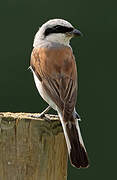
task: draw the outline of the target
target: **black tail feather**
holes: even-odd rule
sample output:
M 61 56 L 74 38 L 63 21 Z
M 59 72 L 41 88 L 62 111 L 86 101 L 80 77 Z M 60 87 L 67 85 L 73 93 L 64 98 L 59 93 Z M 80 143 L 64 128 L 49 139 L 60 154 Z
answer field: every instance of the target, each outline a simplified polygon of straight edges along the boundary
M 76 124 L 74 122 L 68 121 L 70 122 L 66 123 L 66 129 L 67 133 L 70 143 L 71 147 L 69 157 L 70 155 L 70 160 L 73 166 L 77 167 L 78 168 L 84 168 L 88 167 L 88 158 L 87 153 L 85 149 L 83 144 L 81 144 L 79 137 L 78 131 L 76 127 Z

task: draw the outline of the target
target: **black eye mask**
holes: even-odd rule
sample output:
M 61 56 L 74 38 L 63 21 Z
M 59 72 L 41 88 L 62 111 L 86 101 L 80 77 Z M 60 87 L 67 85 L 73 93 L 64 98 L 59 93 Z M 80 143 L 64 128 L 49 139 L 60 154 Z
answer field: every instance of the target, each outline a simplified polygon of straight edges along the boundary
M 69 27 L 58 25 L 55 26 L 51 28 L 48 28 L 46 29 L 44 34 L 46 35 L 44 36 L 48 36 L 49 34 L 56 33 L 65 33 L 73 31 L 73 28 L 71 27 Z

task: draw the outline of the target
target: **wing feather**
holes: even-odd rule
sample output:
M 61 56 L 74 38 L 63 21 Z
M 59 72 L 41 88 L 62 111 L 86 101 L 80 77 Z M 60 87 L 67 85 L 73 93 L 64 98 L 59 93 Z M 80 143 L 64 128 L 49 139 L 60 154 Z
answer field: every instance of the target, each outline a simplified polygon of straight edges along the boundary
M 31 66 L 39 79 L 42 83 L 42 85 L 48 95 L 52 100 L 58 107 L 62 112 L 65 111 L 68 116 L 73 112 L 76 103 L 77 93 L 77 74 L 75 61 L 73 56 L 64 57 L 64 55 L 63 54 L 62 59 L 60 62 L 59 60 L 60 58 L 56 57 L 55 56 L 53 51 L 53 56 L 51 54 L 49 59 L 49 53 L 48 56 L 41 55 L 45 53 L 42 50 L 34 49 L 32 53 L 31 60 Z M 45 67 L 47 62 L 48 63 L 49 68 Z M 48 69 L 52 69 L 51 70 L 51 72 L 48 72 Z M 52 58 L 53 57 L 55 57 L 56 59 L 56 61 Z M 58 60 L 58 64 L 60 65 L 56 65 Z M 67 50 L 71 51 L 70 48 Z M 50 63 L 49 63 L 46 61 L 50 61 Z M 67 63 L 67 68 L 65 67 L 66 65 Z M 64 60 L 65 58 L 65 62 L 64 64 Z M 52 70 L 53 68 L 53 72 Z

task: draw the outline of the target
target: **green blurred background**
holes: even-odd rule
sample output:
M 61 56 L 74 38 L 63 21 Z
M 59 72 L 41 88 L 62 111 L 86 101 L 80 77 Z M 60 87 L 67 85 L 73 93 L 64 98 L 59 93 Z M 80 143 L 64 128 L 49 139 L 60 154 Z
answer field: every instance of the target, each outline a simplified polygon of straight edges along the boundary
M 0 41 L 1 50 L 0 55 L 0 111 L 25 112 L 41 112 L 47 105 L 40 97 L 37 91 L 33 80 L 32 73 L 28 70 L 30 57 L 34 36 L 40 26 L 46 21 L 52 18 L 62 18 L 71 22 L 75 27 L 80 29 L 84 36 L 83 38 L 77 38 L 72 40 L 71 44 L 73 48 L 78 68 L 79 78 L 79 89 L 77 105 L 77 109 L 83 121 L 80 124 L 83 136 L 88 152 L 90 160 L 90 168 L 78 170 L 72 167 L 69 162 L 68 173 L 68 180 L 83 180 L 114 179 L 116 174 L 116 146 L 115 148 L 116 127 L 114 124 L 116 120 L 116 115 L 114 116 L 113 111 L 116 107 L 114 92 L 117 92 L 113 85 L 114 80 L 113 75 L 115 76 L 116 66 L 113 66 L 115 61 L 117 60 L 115 55 L 116 47 L 115 37 L 117 33 L 117 5 L 116 1 L 99 0 L 97 1 L 91 0 L 85 1 L 87 0 L 49 0 L 7 0 L 6 4 L 1 2 L 0 10 L 1 14 L 0 33 L 1 36 Z

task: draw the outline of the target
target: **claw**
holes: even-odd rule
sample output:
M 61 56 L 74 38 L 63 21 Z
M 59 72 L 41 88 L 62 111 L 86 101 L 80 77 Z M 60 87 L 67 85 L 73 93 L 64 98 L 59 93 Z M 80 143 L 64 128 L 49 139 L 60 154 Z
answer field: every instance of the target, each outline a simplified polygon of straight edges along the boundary
M 43 119 L 48 121 L 49 122 L 52 120 L 46 116 L 46 115 L 42 113 L 38 115 L 28 115 L 28 117 L 37 118 Z
M 45 114 L 42 114 L 42 113 L 38 115 L 28 115 L 28 117 L 37 118 L 44 118 L 45 116 Z
M 79 119 L 77 120 L 81 121 L 81 117 L 80 116 L 76 111 L 75 108 L 73 113 L 74 117 L 74 118 Z
M 50 119 L 46 117 L 45 113 L 47 113 L 51 108 L 49 105 L 43 112 L 38 115 L 29 115 L 29 117 L 37 118 L 41 118 Z
M 81 119 L 80 115 L 76 112 L 75 111 L 76 118 L 81 121 Z

